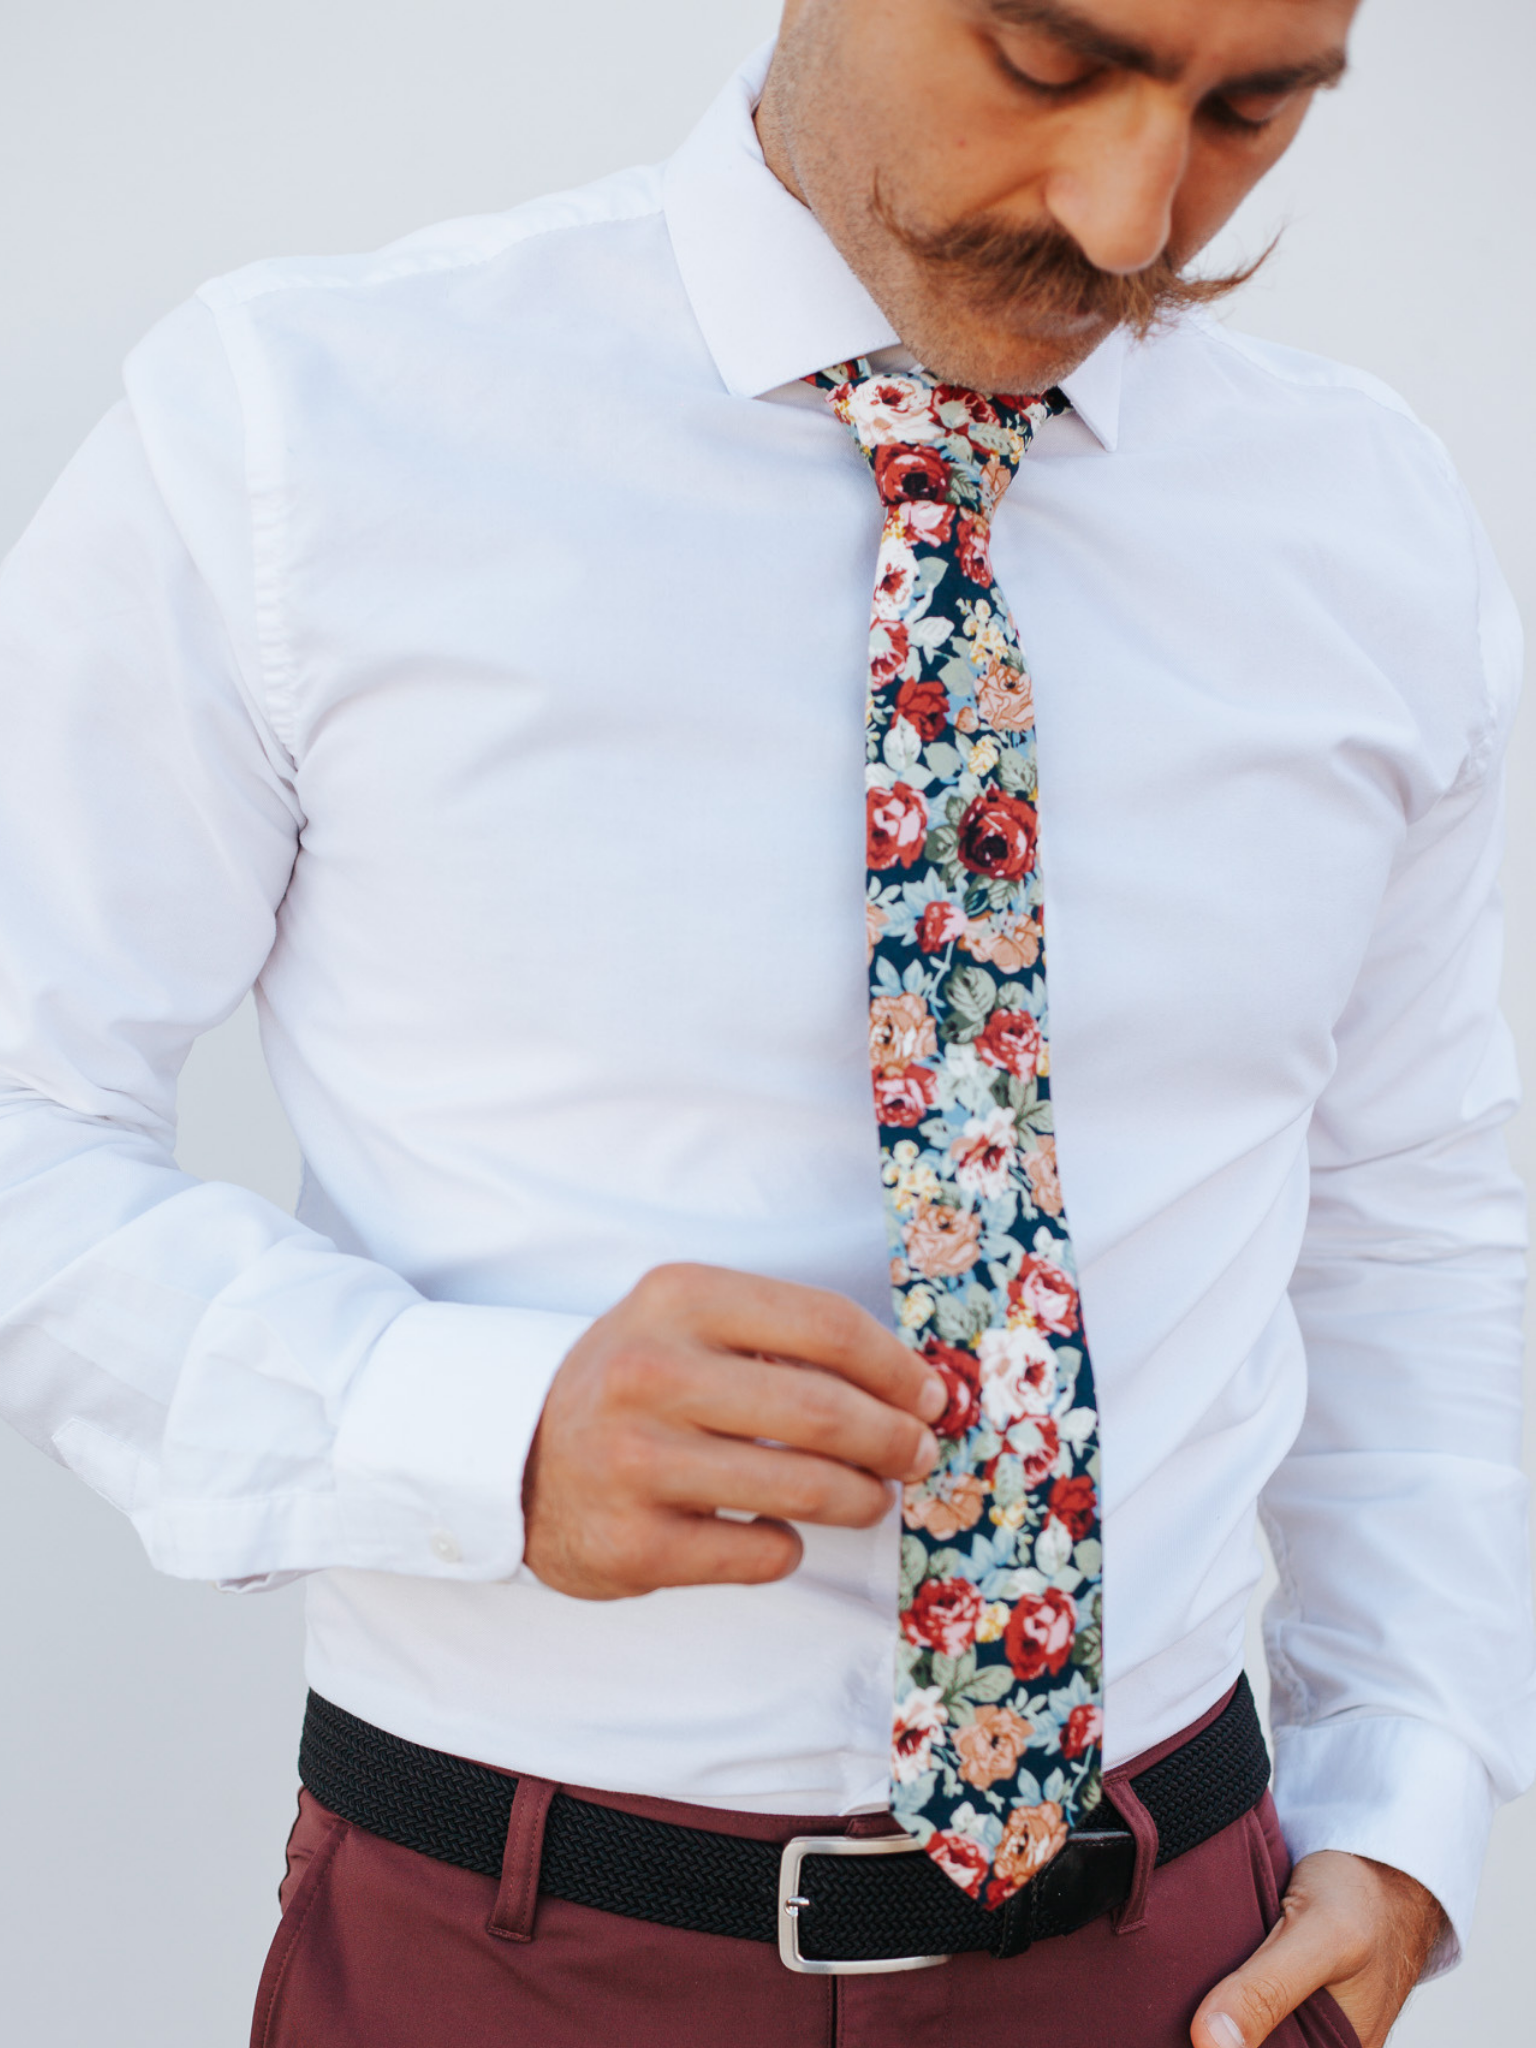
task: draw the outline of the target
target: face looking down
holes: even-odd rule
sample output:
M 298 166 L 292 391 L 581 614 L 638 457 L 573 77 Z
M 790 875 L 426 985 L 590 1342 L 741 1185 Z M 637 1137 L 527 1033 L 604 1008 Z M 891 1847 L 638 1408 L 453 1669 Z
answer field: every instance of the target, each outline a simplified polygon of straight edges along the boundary
M 1219 296 L 1248 274 L 1193 280 L 1181 274 L 1293 140 L 1315 93 L 1340 79 L 1356 0 L 789 0 L 757 121 L 768 165 L 811 210 L 905 341 L 936 374 L 984 390 L 1040 390 L 1075 368 L 1116 325 L 1145 330 L 1164 314 Z

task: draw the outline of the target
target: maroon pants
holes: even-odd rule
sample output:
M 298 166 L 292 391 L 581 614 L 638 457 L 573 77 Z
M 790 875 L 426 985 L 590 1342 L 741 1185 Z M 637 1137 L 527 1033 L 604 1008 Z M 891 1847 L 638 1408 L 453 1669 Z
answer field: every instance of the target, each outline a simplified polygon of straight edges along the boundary
M 830 1978 L 791 1973 L 768 1944 L 665 1928 L 536 1895 L 537 1798 L 516 1800 L 501 1884 L 396 1846 L 338 1818 L 305 1793 L 289 1845 L 282 1918 L 260 1982 L 252 2048 L 931 2048 L 1188 2048 L 1191 2016 L 1207 1990 L 1255 1949 L 1274 1922 L 1290 1865 L 1271 1802 L 1155 1872 L 1143 1846 L 1145 1885 L 1126 1911 L 1005 1961 L 969 1954 L 924 1971 Z M 1333 2000 L 1321 1992 L 1271 2036 L 1272 2048 L 1360 2048 L 1355 2034 Z M 848 1821 L 711 1812 L 710 1827 L 778 1842 L 800 1833 L 851 1831 Z M 701 1825 L 699 1808 L 568 1787 L 582 1796 L 665 1820 Z M 1195 1731 L 1191 1730 L 1110 1776 L 1111 1793 Z

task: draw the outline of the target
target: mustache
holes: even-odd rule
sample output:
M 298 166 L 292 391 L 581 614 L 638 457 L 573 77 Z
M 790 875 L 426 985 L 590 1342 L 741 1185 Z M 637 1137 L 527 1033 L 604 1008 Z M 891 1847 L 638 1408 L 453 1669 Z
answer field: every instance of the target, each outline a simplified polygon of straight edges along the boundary
M 1044 327 L 1067 329 L 1128 327 L 1140 337 L 1183 311 L 1219 301 L 1250 280 L 1274 252 L 1274 241 L 1252 262 L 1222 275 L 1191 277 L 1164 252 L 1140 271 L 1120 276 L 1097 268 L 1065 232 L 1055 227 L 1022 227 L 987 214 L 936 229 L 921 229 L 895 218 L 877 185 L 872 196 L 873 215 L 907 252 L 930 271 L 948 278 L 977 308 L 999 315 L 1025 311 Z

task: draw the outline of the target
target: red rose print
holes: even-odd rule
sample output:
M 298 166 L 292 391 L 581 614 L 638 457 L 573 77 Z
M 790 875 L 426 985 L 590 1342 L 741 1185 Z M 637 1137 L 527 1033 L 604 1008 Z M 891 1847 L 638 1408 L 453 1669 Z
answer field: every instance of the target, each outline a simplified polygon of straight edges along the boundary
M 1059 1479 L 1052 1488 L 1049 1501 L 1050 1512 L 1066 1526 L 1074 1542 L 1080 1541 L 1089 1534 L 1097 1517 L 1097 1500 L 1093 1481 L 1084 1475 Z
M 992 404 L 981 393 L 961 387 L 938 383 L 933 390 L 933 404 L 936 412 L 945 405 L 961 404 L 972 424 L 997 424 L 998 416 Z
M 932 741 L 943 731 L 949 720 L 948 692 L 944 684 L 932 679 L 919 681 L 909 680 L 902 684 L 896 699 L 896 714 L 911 723 L 924 743 Z
M 933 1105 L 936 1095 L 936 1077 L 927 1067 L 912 1063 L 898 1069 L 890 1068 L 874 1073 L 873 1082 L 878 1121 L 881 1125 L 908 1128 L 917 1126 Z
M 944 457 L 931 447 L 888 444 L 876 448 L 873 466 L 875 480 L 882 500 L 888 504 L 909 500 L 944 500 L 947 496 L 950 484 L 950 469 Z
M 1027 1011 L 995 1010 L 989 1017 L 982 1033 L 975 1043 L 978 1056 L 983 1060 L 1020 1078 L 1032 1077 L 1036 1071 L 1042 1040 L 1037 1020 Z
M 955 539 L 959 567 L 968 579 L 984 587 L 989 587 L 993 580 L 989 551 L 989 532 L 987 523 L 961 511 L 957 516 Z
M 1028 873 L 1034 859 L 1037 831 L 1037 813 L 1024 799 L 989 790 L 976 795 L 960 819 L 958 853 L 961 863 L 973 872 L 1016 881 Z
M 1041 1326 L 1056 1335 L 1069 1336 L 1079 1325 L 1079 1299 L 1076 1287 L 1065 1272 L 1049 1260 L 1032 1254 L 1026 1256 L 1008 1290 L 1012 1306 L 1027 1308 Z
M 941 1376 L 948 1392 L 948 1405 L 941 1416 L 932 1426 L 939 1437 L 957 1439 L 965 1435 L 979 1419 L 979 1365 L 976 1354 L 934 1338 L 923 1345 L 921 1355 Z
M 873 686 L 878 689 L 887 685 L 905 668 L 910 652 L 910 642 L 906 626 L 897 620 L 877 619 L 870 631 L 870 667 Z
M 1092 1704 L 1081 1704 L 1072 1709 L 1061 1735 L 1061 1749 L 1064 1759 L 1073 1760 L 1083 1753 L 1085 1749 L 1101 1740 L 1103 1725 L 1102 1711 L 1099 1706 Z
M 995 397 L 995 403 L 1015 412 L 1027 412 L 1041 404 L 1041 394 L 1009 394 L 997 393 Z
M 989 1872 L 989 1864 L 985 1851 L 976 1841 L 953 1830 L 936 1831 L 927 1844 L 927 1852 L 950 1879 L 971 1897 L 978 1897 Z
M 1006 1436 L 1009 1450 L 1020 1458 L 1025 1486 L 1031 1488 L 1039 1484 L 1049 1475 L 1060 1453 L 1060 1438 L 1056 1422 L 1048 1416 L 1028 1416 L 1012 1426 Z
M 1053 1675 L 1061 1671 L 1071 1650 L 1076 1624 L 1076 1608 L 1073 1599 L 1053 1586 L 1039 1596 L 1025 1595 L 1016 1604 L 1004 1630 L 1004 1651 L 1017 1677 L 1028 1683 L 1047 1671 Z
M 928 829 L 927 807 L 923 795 L 899 780 L 891 789 L 872 788 L 867 791 L 867 864 L 871 869 L 882 870 L 896 865 L 911 868 L 921 856 Z
M 917 943 L 922 950 L 930 952 L 940 951 L 966 929 L 966 919 L 962 910 L 951 902 L 930 902 L 924 909 L 917 930 Z
M 902 1630 L 914 1644 L 956 1657 L 973 1644 L 986 1605 L 976 1585 L 967 1579 L 952 1578 L 943 1580 L 926 1580 L 918 1587 L 911 1605 L 901 1617 Z

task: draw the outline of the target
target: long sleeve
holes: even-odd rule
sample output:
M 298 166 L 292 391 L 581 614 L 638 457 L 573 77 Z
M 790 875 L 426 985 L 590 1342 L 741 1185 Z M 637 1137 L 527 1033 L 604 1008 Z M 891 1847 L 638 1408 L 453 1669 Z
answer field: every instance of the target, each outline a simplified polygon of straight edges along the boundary
M 1479 533 L 1481 653 L 1489 691 L 1487 723 L 1454 787 L 1407 831 L 1364 968 L 1336 1032 L 1337 1068 L 1312 1120 L 1310 1221 L 1291 1293 L 1308 1352 L 1308 1406 L 1296 1443 L 1267 1490 L 1263 1509 L 1281 1580 L 1267 1618 L 1281 1817 L 1294 1855 L 1331 1847 L 1371 1856 L 1413 1874 L 1436 1894 L 1464 1939 L 1494 1804 L 1523 1790 L 1536 1768 L 1526 1489 L 1520 1470 L 1521 1317 L 1525 1240 L 1523 1197 L 1505 1154 L 1502 1127 L 1517 1101 L 1511 1041 L 1496 1011 L 1502 944 L 1498 897 L 1502 749 L 1519 677 L 1519 625 Z
M 205 310 L 194 304 L 156 345 L 160 375 L 177 381 L 182 454 L 152 452 L 125 402 L 88 441 L 0 573 L 0 1412 L 126 1511 L 162 1571 L 231 1582 L 342 1565 L 466 1579 L 506 1578 L 521 1559 L 520 1473 L 551 1375 L 586 1317 L 427 1300 L 394 1271 L 348 1254 L 245 1189 L 191 1180 L 173 1162 L 176 1077 L 193 1038 L 229 1014 L 263 971 L 304 823 L 284 753 L 264 717 L 258 624 L 247 596 L 250 544 L 238 400 Z M 195 529 L 171 508 L 200 505 Z

